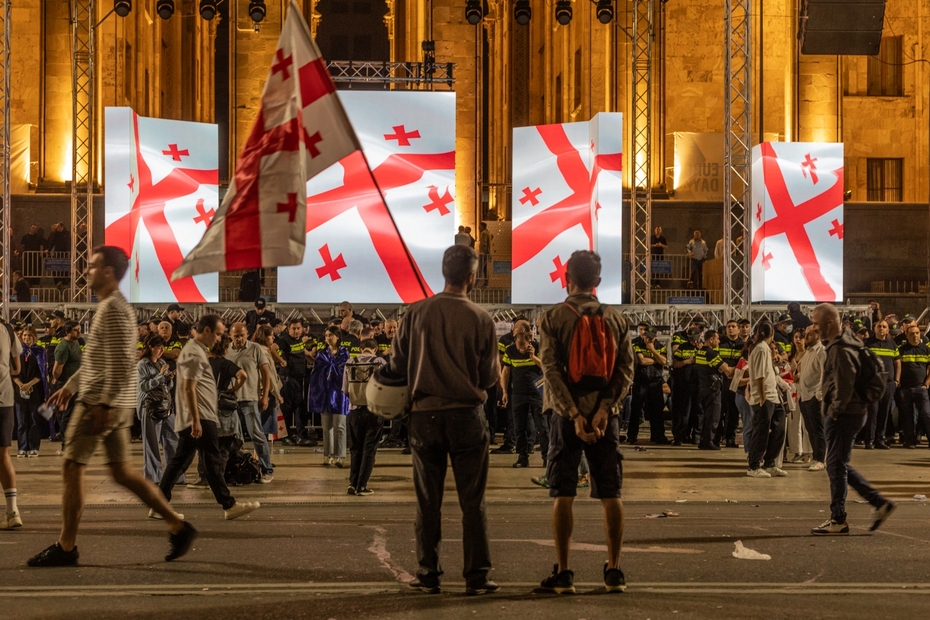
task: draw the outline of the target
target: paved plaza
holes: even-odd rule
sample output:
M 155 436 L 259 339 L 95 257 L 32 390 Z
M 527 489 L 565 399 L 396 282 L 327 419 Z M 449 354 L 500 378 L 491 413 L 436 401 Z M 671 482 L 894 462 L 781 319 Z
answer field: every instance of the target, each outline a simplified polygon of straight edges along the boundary
M 238 499 L 262 501 L 263 508 L 245 518 L 227 523 L 209 492 L 177 488 L 174 504 L 201 532 L 192 552 L 175 563 L 161 562 L 167 546 L 161 522 L 145 519 L 146 510 L 107 478 L 99 458 L 87 471 L 88 502 L 79 538 L 80 568 L 26 569 L 25 559 L 55 540 L 59 528 L 60 458 L 47 448 L 38 459 L 16 459 L 24 529 L 0 534 L 0 604 L 13 618 L 210 618 L 467 618 L 486 617 L 557 618 L 633 617 L 638 618 L 741 618 L 914 617 L 925 610 L 930 594 L 930 507 L 913 497 L 928 494 L 929 450 L 854 451 L 853 463 L 882 491 L 900 503 L 897 511 L 876 534 L 868 533 L 870 506 L 850 500 L 850 537 L 813 538 L 808 530 L 829 516 L 827 477 L 798 465 L 787 465 L 788 478 L 747 479 L 741 448 L 710 453 L 688 448 L 645 447 L 644 451 L 624 446 L 626 529 L 622 564 L 630 588 L 623 595 L 602 595 L 601 567 L 606 555 L 599 503 L 586 498 L 576 503 L 576 533 L 572 560 L 579 594 L 561 597 L 533 592 L 554 561 L 548 494 L 528 480 L 542 472 L 537 453 L 530 469 L 513 470 L 511 455 L 492 455 L 488 499 L 494 578 L 503 586 L 500 594 L 465 598 L 461 567 L 461 529 L 451 476 L 446 494 L 443 595 L 432 596 L 408 591 L 404 584 L 416 572 L 410 458 L 395 450 L 381 450 L 372 481 L 373 497 L 345 496 L 347 470 L 321 467 L 322 454 L 306 448 L 274 453 L 275 482 L 232 489 Z M 737 542 L 772 559 L 745 560 L 732 557 Z

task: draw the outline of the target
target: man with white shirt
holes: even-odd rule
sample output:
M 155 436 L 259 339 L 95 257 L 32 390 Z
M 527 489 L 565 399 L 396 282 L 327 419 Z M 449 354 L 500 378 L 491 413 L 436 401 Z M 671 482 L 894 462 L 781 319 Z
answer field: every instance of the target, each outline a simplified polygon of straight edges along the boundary
M 703 288 L 703 264 L 708 255 L 708 248 L 706 243 L 702 238 L 702 234 L 700 230 L 694 230 L 693 237 L 686 245 L 687 253 L 691 260 L 691 284 L 693 288 L 698 289 Z
M 271 380 L 267 360 L 260 346 L 248 340 L 248 330 L 244 321 L 232 324 L 231 331 L 232 343 L 225 357 L 247 373 L 247 379 L 237 393 L 239 413 L 243 418 L 262 470 L 261 483 L 266 484 L 273 480 L 273 467 L 271 463 L 267 438 L 262 429 L 260 412 L 268 408 Z
M 821 382 L 823 367 L 826 356 L 826 351 L 821 341 L 819 329 L 815 324 L 806 328 L 805 337 L 805 348 L 797 366 L 799 406 L 812 451 L 812 461 L 808 471 L 822 471 L 824 468 L 826 449 L 823 420 L 821 414 L 821 403 L 822 399 Z
M 785 412 L 779 399 L 772 347 L 774 328 L 768 321 L 758 324 L 749 355 L 749 379 L 750 396 L 749 403 L 752 407 L 752 433 L 749 451 L 749 468 L 746 474 L 751 477 L 761 478 L 782 477 L 788 474 L 776 465 L 776 458 L 783 449 L 785 436 Z

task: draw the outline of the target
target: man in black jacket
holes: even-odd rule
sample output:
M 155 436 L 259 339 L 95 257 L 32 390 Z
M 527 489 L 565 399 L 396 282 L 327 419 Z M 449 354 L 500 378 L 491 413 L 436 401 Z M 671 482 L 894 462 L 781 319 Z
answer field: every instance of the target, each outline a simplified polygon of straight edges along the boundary
M 831 488 L 831 518 L 811 530 L 814 535 L 844 535 L 849 533 L 845 507 L 848 483 L 867 501 L 874 507 L 870 531 L 877 530 L 896 507 L 896 503 L 885 498 L 875 489 L 849 463 L 855 438 L 865 424 L 867 404 L 856 391 L 856 379 L 861 365 L 858 351 L 863 345 L 850 329 L 842 329 L 839 312 L 833 304 L 820 304 L 814 308 L 812 319 L 827 342 L 827 349 L 822 378 L 822 408 L 826 446 L 826 466 Z

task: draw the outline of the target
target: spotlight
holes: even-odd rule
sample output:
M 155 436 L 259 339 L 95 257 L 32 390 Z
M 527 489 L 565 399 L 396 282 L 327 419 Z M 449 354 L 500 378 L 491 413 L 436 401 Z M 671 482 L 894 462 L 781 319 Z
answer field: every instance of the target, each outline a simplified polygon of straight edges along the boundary
M 482 19 L 484 13 L 481 0 L 467 0 L 465 8 L 465 16 L 468 23 L 472 25 L 477 25 Z
M 569 24 L 572 19 L 572 9 L 570 0 L 557 0 L 555 7 L 555 17 L 558 23 L 564 26 Z
M 209 21 L 215 17 L 217 12 L 217 3 L 213 0 L 200 0 L 199 11 L 202 18 Z
M 514 7 L 514 18 L 518 25 L 526 25 L 530 22 L 531 16 L 530 0 L 516 0 Z
M 132 6 L 131 0 L 114 0 L 114 12 L 120 17 L 124 17 L 128 16 L 131 11 Z
M 156 5 L 156 11 L 161 19 L 166 20 L 171 18 L 175 10 L 174 1 L 172 0 L 157 0 Z
M 607 24 L 612 21 L 614 12 L 611 0 L 597 0 L 596 13 L 598 21 L 603 24 Z
M 248 9 L 250 17 L 255 24 L 262 22 L 266 14 L 266 8 L 264 0 L 251 0 Z

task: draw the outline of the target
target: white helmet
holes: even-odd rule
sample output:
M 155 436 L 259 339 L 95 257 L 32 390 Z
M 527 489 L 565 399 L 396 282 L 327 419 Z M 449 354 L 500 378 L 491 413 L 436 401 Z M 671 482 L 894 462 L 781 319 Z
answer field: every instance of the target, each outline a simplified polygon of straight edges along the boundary
M 368 410 L 386 420 L 400 419 L 406 415 L 408 402 L 408 391 L 407 378 L 391 375 L 386 367 L 382 367 L 371 376 L 366 387 L 366 397 Z

